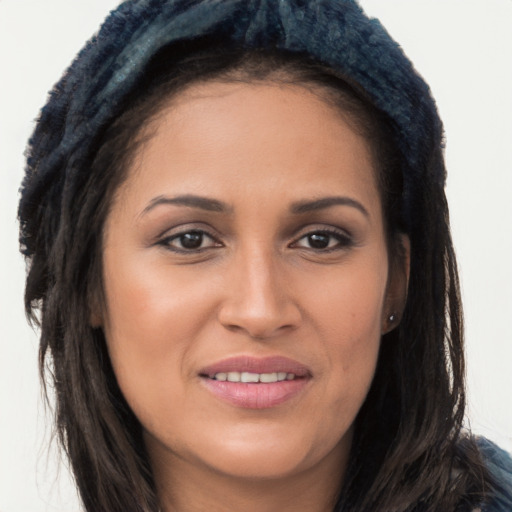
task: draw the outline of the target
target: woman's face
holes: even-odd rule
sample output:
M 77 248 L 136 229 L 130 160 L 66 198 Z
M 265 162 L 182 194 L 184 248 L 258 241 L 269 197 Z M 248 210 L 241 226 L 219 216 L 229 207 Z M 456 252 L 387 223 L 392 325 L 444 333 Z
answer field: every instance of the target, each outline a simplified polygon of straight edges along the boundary
M 185 466 L 235 477 L 276 478 L 308 471 L 341 472 L 350 447 L 353 422 L 372 382 L 386 317 L 392 311 L 391 292 L 396 286 L 388 277 L 388 258 L 379 196 L 368 145 L 321 96 L 298 86 L 267 83 L 235 84 L 213 82 L 192 86 L 172 101 L 150 126 L 151 137 L 141 150 L 116 196 L 106 223 L 104 246 L 104 282 L 106 306 L 100 317 L 118 384 L 144 430 L 146 443 L 152 459 L 172 467 Z

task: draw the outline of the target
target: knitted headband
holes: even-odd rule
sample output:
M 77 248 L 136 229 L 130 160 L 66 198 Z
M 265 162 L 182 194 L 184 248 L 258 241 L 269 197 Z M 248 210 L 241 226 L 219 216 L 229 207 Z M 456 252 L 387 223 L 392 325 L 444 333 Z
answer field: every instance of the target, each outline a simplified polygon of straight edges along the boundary
M 63 188 L 72 186 L 77 174 L 86 173 L 91 160 L 95 135 L 118 114 L 123 101 L 141 78 L 145 65 L 160 48 L 175 42 L 208 36 L 229 48 L 270 49 L 306 54 L 360 85 L 367 93 L 375 105 L 390 117 L 394 131 L 393 135 L 403 158 L 404 189 L 402 215 L 409 227 L 415 224 L 414 204 L 425 183 L 434 182 L 442 187 L 445 180 L 444 162 L 439 156 L 442 143 L 442 126 L 428 86 L 415 71 L 411 63 L 377 20 L 367 18 L 355 0 L 127 0 L 111 13 L 96 36 L 89 41 L 51 93 L 49 101 L 43 109 L 27 151 L 27 169 L 21 192 L 20 211 L 22 251 L 28 256 L 34 254 L 37 225 L 43 210 L 62 195 Z

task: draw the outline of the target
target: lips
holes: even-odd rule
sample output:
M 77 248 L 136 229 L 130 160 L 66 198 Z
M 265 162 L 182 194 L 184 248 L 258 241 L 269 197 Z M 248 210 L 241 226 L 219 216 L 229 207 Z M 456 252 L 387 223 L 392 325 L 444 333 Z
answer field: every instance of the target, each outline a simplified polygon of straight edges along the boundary
M 279 356 L 268 357 L 264 358 L 257 358 L 246 356 L 240 356 L 223 360 L 200 370 L 199 375 L 206 376 L 213 378 L 217 373 L 244 372 L 263 374 L 266 373 L 290 373 L 300 377 L 307 377 L 311 372 L 307 367 L 291 359 Z
M 310 370 L 305 366 L 294 360 L 278 356 L 263 358 L 258 358 L 243 356 L 223 360 L 201 369 L 199 375 L 206 388 L 218 398 L 237 407 L 253 409 L 263 409 L 278 406 L 299 394 L 308 384 L 312 375 Z

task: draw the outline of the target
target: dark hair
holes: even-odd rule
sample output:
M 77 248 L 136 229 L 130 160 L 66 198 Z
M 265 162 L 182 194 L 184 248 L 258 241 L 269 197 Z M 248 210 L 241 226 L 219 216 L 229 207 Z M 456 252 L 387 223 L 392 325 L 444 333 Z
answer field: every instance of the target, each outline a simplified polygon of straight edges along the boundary
M 165 47 L 151 59 L 137 85 L 119 107 L 117 116 L 96 135 L 88 173 L 76 173 L 60 197 L 55 182 L 49 181 L 40 193 L 46 195 L 21 205 L 22 235 L 33 244 L 25 296 L 26 311 L 34 321 L 41 309 L 40 369 L 43 380 L 49 379 L 56 395 L 56 421 L 58 435 L 69 457 L 85 508 L 89 511 L 157 511 L 158 501 L 139 423 L 122 396 L 111 366 L 102 330 L 90 327 L 91 309 L 102 304 L 102 229 L 114 196 L 129 168 L 133 157 L 150 132 L 146 129 L 168 101 L 190 84 L 211 79 L 246 82 L 268 80 L 301 85 L 321 94 L 365 137 L 372 149 L 382 201 L 391 260 L 402 257 L 398 234 L 406 231 L 411 241 L 411 269 L 407 303 L 399 326 L 383 337 L 377 369 L 370 391 L 356 421 L 356 431 L 348 470 L 335 511 L 388 510 L 392 511 L 463 510 L 482 501 L 490 481 L 472 438 L 461 433 L 465 405 L 462 318 L 456 263 L 450 236 L 447 206 L 442 183 L 425 180 L 415 200 L 413 223 L 403 221 L 400 205 L 403 197 L 403 161 L 393 135 L 393 121 L 380 111 L 357 84 L 304 55 L 281 52 L 217 49 L 207 37 L 186 46 L 175 44 Z M 433 143 L 429 150 L 432 165 L 442 165 L 442 147 Z

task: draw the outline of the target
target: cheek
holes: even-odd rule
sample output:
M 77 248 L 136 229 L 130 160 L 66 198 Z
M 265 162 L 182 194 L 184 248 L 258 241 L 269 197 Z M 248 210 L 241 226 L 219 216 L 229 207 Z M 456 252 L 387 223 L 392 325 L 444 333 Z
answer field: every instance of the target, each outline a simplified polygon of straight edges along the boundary
M 169 403 L 169 396 L 178 400 L 181 395 L 176 392 L 190 376 L 186 364 L 188 356 L 195 349 L 191 340 L 200 338 L 200 332 L 212 313 L 208 306 L 212 300 L 201 279 L 193 280 L 184 272 L 172 272 L 164 265 L 146 261 L 141 265 L 137 258 L 119 257 L 113 252 L 106 255 L 104 262 L 105 276 L 105 292 L 108 309 L 104 325 L 105 336 L 112 364 L 120 387 L 133 410 L 138 416 L 141 410 Z
M 113 340 L 120 339 L 124 343 L 130 339 L 138 340 L 139 344 L 147 348 L 152 344 L 157 345 L 159 341 L 165 341 L 167 345 L 172 338 L 174 347 L 180 339 L 180 332 L 198 327 L 205 313 L 205 305 L 210 302 L 211 286 L 205 286 L 205 280 L 198 276 L 192 280 L 189 273 L 171 268 L 163 262 L 145 257 L 125 257 L 115 258 L 115 254 L 105 256 L 105 290 L 108 307 L 106 323 Z
M 373 346 L 375 339 L 380 340 L 382 311 L 385 296 L 387 273 L 385 265 L 368 265 L 355 266 L 348 271 L 342 269 L 338 276 L 334 273 L 321 280 L 322 286 L 315 287 L 305 296 L 309 297 L 309 306 L 312 311 L 311 316 L 314 320 L 314 327 L 326 337 L 326 344 L 334 349 L 344 350 L 346 348 L 357 353 L 366 350 L 367 345 Z
M 314 320 L 312 327 L 319 338 L 318 350 L 322 352 L 322 358 L 329 362 L 326 371 L 329 377 L 324 391 L 337 406 L 342 409 L 351 408 L 355 413 L 362 403 L 372 382 L 379 351 L 381 335 L 381 322 L 386 284 L 386 269 L 382 270 L 383 265 L 367 266 L 360 272 L 343 273 L 338 279 L 324 280 L 324 287 L 309 295 L 311 316 Z

